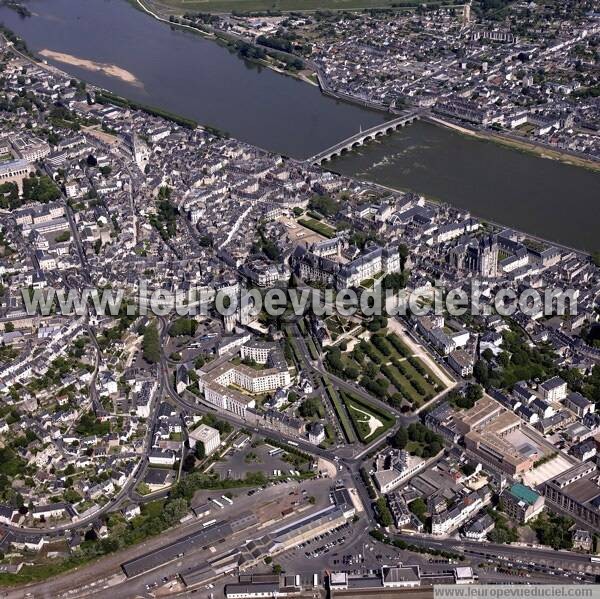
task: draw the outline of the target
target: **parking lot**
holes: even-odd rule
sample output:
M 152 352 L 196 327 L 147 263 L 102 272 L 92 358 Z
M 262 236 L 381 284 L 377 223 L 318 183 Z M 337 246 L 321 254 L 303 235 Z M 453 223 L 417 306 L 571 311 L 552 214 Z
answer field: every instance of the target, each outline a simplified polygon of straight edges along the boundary
M 274 472 L 276 471 L 284 476 L 290 474 L 290 470 L 294 470 L 294 466 L 283 461 L 282 457 L 285 453 L 283 450 L 275 455 L 268 455 L 278 449 L 273 447 L 263 443 L 255 448 L 248 444 L 239 450 L 231 449 L 224 457 L 224 461 L 215 462 L 213 469 L 223 479 L 227 478 L 237 480 L 242 479 L 249 473 L 262 472 L 268 477 L 275 476 Z

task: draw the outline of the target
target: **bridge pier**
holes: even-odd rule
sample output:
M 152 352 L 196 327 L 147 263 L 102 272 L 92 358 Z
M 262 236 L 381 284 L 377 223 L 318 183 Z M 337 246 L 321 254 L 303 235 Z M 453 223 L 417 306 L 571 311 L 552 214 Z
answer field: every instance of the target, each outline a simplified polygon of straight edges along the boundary
M 411 124 L 420 118 L 419 112 L 402 116 L 394 120 L 386 122 L 354 135 L 347 139 L 308 159 L 307 162 L 316 165 L 322 164 L 347 152 L 357 148 L 372 140 L 385 135 L 389 135 L 405 126 Z

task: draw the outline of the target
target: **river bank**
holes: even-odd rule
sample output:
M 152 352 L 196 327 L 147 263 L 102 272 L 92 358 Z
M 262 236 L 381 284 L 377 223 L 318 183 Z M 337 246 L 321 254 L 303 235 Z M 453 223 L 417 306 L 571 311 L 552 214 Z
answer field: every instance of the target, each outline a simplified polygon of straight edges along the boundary
M 520 151 L 531 153 L 542 158 L 557 160 L 569 165 L 589 169 L 593 171 L 600 171 L 600 162 L 564 151 L 526 140 L 520 140 L 490 131 L 474 130 L 462 124 L 458 124 L 432 115 L 427 115 L 423 119 L 433 124 L 453 130 L 461 134 L 482 140 L 494 142 L 514 149 Z
M 592 252 L 599 246 L 594 227 L 600 226 L 596 205 L 600 180 L 597 170 L 575 166 L 564 161 L 544 159 L 534 152 L 516 149 L 484 136 L 476 136 L 426 120 L 420 120 L 388 136 L 380 137 L 359 148 L 329 162 L 327 168 L 342 175 L 365 180 L 391 188 L 409 191 L 467 210 L 475 216 L 493 223 L 501 223 L 530 234 L 572 248 Z
M 187 31 L 190 31 L 208 40 L 213 41 L 233 50 L 238 51 L 235 45 L 236 42 L 251 45 L 259 49 L 274 51 L 244 39 L 240 36 L 222 31 L 207 27 L 207 30 L 184 23 L 173 21 L 169 18 L 162 16 L 144 4 L 143 0 L 126 0 L 133 6 L 139 10 L 151 16 L 160 22 L 168 24 L 172 27 Z M 291 77 L 313 86 L 319 86 L 316 82 L 309 77 L 312 75 L 318 76 L 312 69 L 304 69 L 300 71 L 289 70 L 275 63 L 276 58 L 267 53 L 267 59 L 262 59 L 240 55 L 240 58 L 247 61 L 269 69 L 279 74 Z M 289 55 L 290 59 L 294 55 Z M 280 52 L 282 55 L 287 53 Z

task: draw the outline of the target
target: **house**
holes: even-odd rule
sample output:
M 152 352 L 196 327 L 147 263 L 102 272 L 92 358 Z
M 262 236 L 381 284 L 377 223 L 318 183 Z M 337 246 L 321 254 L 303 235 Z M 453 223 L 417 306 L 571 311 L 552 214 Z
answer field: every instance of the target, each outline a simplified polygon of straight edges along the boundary
M 183 363 L 177 367 L 176 372 L 176 389 L 179 394 L 183 393 L 190 383 L 189 378 L 187 367 Z
M 457 349 L 448 354 L 448 363 L 455 372 L 464 378 L 472 376 L 474 363 L 472 355 L 461 349 Z
M 6 524 L 10 524 L 14 516 L 17 512 L 17 510 L 10 506 L 4 505 L 0 505 L 0 523 Z
M 308 430 L 308 434 L 309 442 L 315 445 L 318 445 L 324 441 L 325 437 L 325 430 L 323 424 L 319 422 L 315 422 L 310 425 Z
M 141 514 L 141 510 L 139 505 L 137 504 L 131 504 L 123 510 L 123 514 L 126 520 L 131 520 Z
M 313 384 L 312 383 L 308 378 L 304 378 L 300 383 L 300 387 L 304 393 L 308 395 L 312 393 L 314 390 Z
M 543 399 L 551 403 L 559 401 L 565 398 L 567 394 L 567 383 L 561 378 L 556 376 L 540 384 L 539 388 L 542 394 Z
M 173 479 L 174 473 L 172 470 L 157 468 L 150 468 L 147 472 L 144 478 L 144 482 L 149 488 L 151 492 L 162 489 L 171 484 Z
M 149 463 L 150 465 L 173 466 L 176 460 L 175 453 L 171 450 L 153 449 L 150 453 L 148 457 Z
M 595 411 L 595 404 L 590 401 L 578 392 L 568 394 L 564 400 L 564 405 L 578 416 L 583 417 Z
M 519 404 L 519 406 L 516 410 L 516 414 L 528 423 L 533 425 L 537 423 L 540 419 L 539 414 L 532 409 L 528 406 Z
M 515 383 L 513 390 L 513 395 L 519 399 L 523 404 L 528 405 L 532 404 L 536 399 L 536 397 L 528 387 L 526 383 L 522 381 Z
M 589 552 L 592 548 L 592 536 L 590 532 L 586 530 L 580 529 L 576 529 L 573 533 L 572 539 L 573 545 L 573 549 L 579 549 L 583 551 Z
M 432 535 L 445 535 L 452 532 L 464 524 L 467 520 L 473 516 L 488 502 L 491 496 L 484 486 L 483 488 L 477 491 L 473 491 L 466 495 L 461 497 L 450 506 L 445 508 L 441 512 L 433 514 L 432 519 Z
M 45 537 L 33 534 L 31 535 L 23 536 L 18 538 L 11 541 L 11 545 L 18 550 L 23 550 L 39 552 L 44 546 L 47 542 Z
M 572 446 L 569 452 L 575 457 L 581 461 L 585 461 L 589 460 L 593 458 L 597 455 L 597 448 L 596 443 L 593 438 L 588 438 Z
M 115 395 L 118 391 L 118 386 L 117 382 L 113 373 L 108 371 L 101 371 L 98 376 L 102 394 Z
M 36 519 L 60 518 L 66 515 L 73 516 L 75 513 L 71 505 L 62 501 L 61 503 L 55 503 L 42 506 L 34 506 L 30 514 Z
M 464 527 L 464 537 L 471 540 L 482 541 L 486 539 L 487 535 L 494 527 L 495 523 L 489 514 L 484 514 L 483 516 L 479 517 Z
M 535 399 L 530 405 L 530 407 L 534 412 L 538 414 L 539 418 L 542 419 L 548 418 L 554 415 L 555 411 L 553 407 L 546 402 L 539 399 Z

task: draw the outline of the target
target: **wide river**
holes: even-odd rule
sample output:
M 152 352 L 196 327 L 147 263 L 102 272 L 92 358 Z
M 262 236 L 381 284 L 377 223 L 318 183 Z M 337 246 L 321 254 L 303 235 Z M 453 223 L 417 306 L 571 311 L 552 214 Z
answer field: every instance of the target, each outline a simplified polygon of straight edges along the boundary
M 35 16 L 23 19 L 7 7 L 0 7 L 0 21 L 25 39 L 30 49 L 73 75 L 127 97 L 184 115 L 225 131 L 242 140 L 279 153 L 300 158 L 307 157 L 360 130 L 382 121 L 383 115 L 322 96 L 316 87 L 247 63 L 228 50 L 191 32 L 173 29 L 134 8 L 125 0 L 30 0 L 26 3 Z M 576 247 L 591 250 L 600 249 L 600 174 L 502 147 L 494 143 L 475 140 L 443 128 L 419 122 L 327 165 L 334 170 L 401 189 L 410 189 L 471 210 L 473 214 Z

